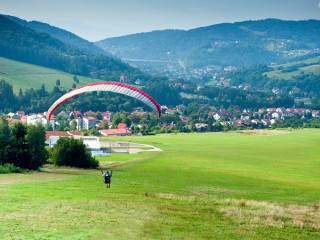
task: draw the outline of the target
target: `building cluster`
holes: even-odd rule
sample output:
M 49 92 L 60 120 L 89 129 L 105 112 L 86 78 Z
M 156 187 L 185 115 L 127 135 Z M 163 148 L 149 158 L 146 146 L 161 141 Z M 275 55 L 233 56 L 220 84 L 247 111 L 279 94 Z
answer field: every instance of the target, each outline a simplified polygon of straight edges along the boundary
M 315 118 L 320 119 L 320 110 L 316 110 L 301 108 L 284 108 L 284 107 L 260 109 L 254 112 L 252 109 L 246 109 L 240 110 L 239 106 L 233 106 L 233 109 L 227 111 L 227 110 L 223 108 L 219 110 L 212 106 L 203 104 L 199 105 L 199 110 L 200 110 L 207 106 L 209 109 L 207 120 L 201 119 L 196 119 L 195 128 L 199 131 L 207 131 L 209 128 L 208 124 L 208 119 L 212 119 L 214 125 L 217 121 L 223 126 L 249 127 L 255 124 L 262 126 L 268 127 L 274 124 L 296 116 L 303 118 Z M 23 111 L 18 111 L 14 113 L 7 113 L 6 118 L 10 123 L 21 122 L 27 124 L 35 124 L 40 123 L 46 127 L 50 126 L 53 131 L 60 123 L 58 116 L 62 116 L 69 121 L 69 126 L 75 125 L 71 129 L 81 130 L 98 129 L 102 135 L 113 135 L 124 136 L 133 134 L 130 130 L 132 126 L 128 126 L 122 122 L 118 124 L 115 129 L 111 129 L 112 121 L 112 112 L 108 111 L 99 113 L 102 115 L 97 119 L 96 117 L 98 113 L 92 111 L 88 111 L 83 113 L 79 111 L 72 111 L 69 113 L 62 111 L 49 121 L 46 118 L 45 113 L 31 113 L 26 115 Z M 190 117 L 183 114 L 185 109 L 187 108 L 183 103 L 173 108 L 169 108 L 165 106 L 161 106 L 161 110 L 163 114 L 176 116 L 180 121 L 182 126 L 191 129 L 189 118 Z M 146 116 L 152 114 L 148 112 L 144 112 L 142 107 L 139 107 L 134 111 L 129 114 L 138 114 L 141 116 L 145 115 Z M 160 123 L 160 129 L 173 129 L 177 125 L 173 122 L 170 124 Z M 141 129 L 147 129 L 149 124 L 138 124 L 134 127 Z
M 276 108 L 262 108 L 255 112 L 252 111 L 252 109 L 243 109 L 243 111 L 240 110 L 239 106 L 233 106 L 233 110 L 228 112 L 223 108 L 219 110 L 212 106 L 207 106 L 212 110 L 208 114 L 208 119 L 212 118 L 214 121 L 214 123 L 219 122 L 223 126 L 234 126 L 238 127 L 242 126 L 245 127 L 249 127 L 254 124 L 269 127 L 274 124 L 278 123 L 290 118 L 297 116 L 303 119 L 307 117 L 312 118 L 320 119 L 320 110 L 316 110 L 301 108 L 286 108 L 282 107 Z M 177 106 L 173 109 L 168 109 L 164 106 L 161 108 L 164 109 L 164 113 L 171 115 L 175 114 L 179 116 L 182 124 L 186 125 L 189 129 L 188 123 L 189 117 L 187 116 L 183 116 L 183 110 L 187 107 L 182 104 Z M 196 123 L 195 126 L 198 131 L 204 131 L 208 130 L 209 126 L 204 123 Z M 204 105 L 200 105 L 199 110 L 204 107 Z M 203 120 L 205 122 L 203 119 L 199 119 L 199 121 Z
M 256 112 L 254 112 L 250 109 L 245 109 L 240 114 L 240 107 L 234 106 L 234 113 L 238 112 L 240 117 L 237 118 L 235 114 L 228 114 L 223 108 L 218 112 L 212 112 L 208 113 L 217 121 L 220 121 L 220 124 L 224 126 L 228 125 L 235 126 L 250 126 L 253 124 L 260 124 L 267 127 L 272 125 L 278 122 L 281 122 L 287 119 L 298 116 L 304 119 L 308 113 L 311 118 L 315 118 L 320 119 L 320 111 L 316 110 L 300 108 L 283 108 L 285 107 L 260 109 Z M 224 121 L 221 121 L 222 117 Z

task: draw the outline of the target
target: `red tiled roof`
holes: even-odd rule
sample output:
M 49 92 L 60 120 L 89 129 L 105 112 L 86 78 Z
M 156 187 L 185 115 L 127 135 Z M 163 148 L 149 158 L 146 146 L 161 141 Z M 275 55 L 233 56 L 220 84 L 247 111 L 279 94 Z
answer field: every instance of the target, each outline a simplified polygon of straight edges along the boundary
M 169 113 L 173 113 L 177 111 L 175 110 L 168 109 L 164 112 L 167 113 L 168 112 Z
M 20 120 L 11 118 L 6 118 L 6 120 L 10 123 L 16 123 L 20 122 Z
M 99 132 L 100 132 L 104 135 L 110 135 L 125 134 L 131 134 L 131 131 L 130 131 L 126 129 L 106 129 L 104 130 L 99 130 Z
M 84 117 L 84 119 L 92 121 L 97 121 L 97 119 L 93 117 Z
M 73 132 L 69 131 L 71 132 L 63 131 L 46 131 L 46 141 L 49 141 L 50 136 L 69 136 L 76 135 L 81 136 L 81 132 L 80 131 L 78 132 Z
M 117 129 L 124 129 L 128 126 L 124 123 L 119 123 L 117 127 Z

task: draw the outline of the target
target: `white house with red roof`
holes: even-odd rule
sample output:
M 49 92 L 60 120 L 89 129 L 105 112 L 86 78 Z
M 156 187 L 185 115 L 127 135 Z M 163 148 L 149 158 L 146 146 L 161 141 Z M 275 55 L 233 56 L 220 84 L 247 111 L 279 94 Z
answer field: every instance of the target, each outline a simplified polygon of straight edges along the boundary
M 37 123 L 41 123 L 42 125 L 46 125 L 48 123 L 48 119 L 47 121 L 45 114 L 38 113 L 40 114 L 30 115 L 32 116 L 27 116 L 27 124 L 36 125 Z M 50 121 L 51 126 L 54 131 L 55 128 L 55 119 L 52 117 Z
M 85 117 L 81 118 L 78 118 L 73 120 L 69 122 L 69 125 L 71 125 L 72 121 L 75 121 L 77 124 L 77 129 L 79 130 L 83 129 L 87 129 L 87 131 L 90 127 L 95 128 L 97 123 L 98 123 L 98 120 L 94 117 Z
M 240 119 L 243 121 L 251 119 L 250 118 L 250 114 L 248 113 L 242 113 L 240 117 Z
M 292 108 L 288 108 L 287 107 L 286 112 L 287 117 L 293 117 L 295 114 L 295 110 Z
M 312 117 L 316 118 L 320 118 L 320 110 L 313 110 L 312 113 Z
M 176 108 L 176 109 L 180 111 L 184 111 L 187 107 L 183 104 L 179 104 L 181 105 L 177 105 Z
M 171 109 L 167 109 L 165 112 L 165 114 L 173 115 L 176 111 L 177 112 L 181 115 L 182 113 L 180 111 Z
M 267 108 L 268 113 L 275 112 L 276 110 L 276 108 Z
M 267 119 L 263 119 L 262 118 L 261 123 L 266 126 L 270 126 L 271 122 Z
M 261 123 L 260 122 L 260 120 L 258 119 L 254 119 L 250 121 L 255 124 Z
M 276 110 L 276 112 L 278 112 L 282 113 L 286 112 L 286 108 L 282 107 L 278 107 Z
M 272 115 L 272 119 L 282 119 L 283 117 L 281 112 L 273 112 Z
M 112 120 L 111 119 L 112 112 L 108 111 L 104 112 L 101 112 L 101 116 L 102 115 L 104 119 L 108 120 Z
M 95 128 L 96 124 L 98 121 L 99 120 L 94 117 L 85 117 L 84 116 L 83 121 L 82 129 L 89 129 L 90 127 Z
M 23 111 L 17 111 L 16 114 L 20 117 L 24 117 L 25 116 L 25 112 Z

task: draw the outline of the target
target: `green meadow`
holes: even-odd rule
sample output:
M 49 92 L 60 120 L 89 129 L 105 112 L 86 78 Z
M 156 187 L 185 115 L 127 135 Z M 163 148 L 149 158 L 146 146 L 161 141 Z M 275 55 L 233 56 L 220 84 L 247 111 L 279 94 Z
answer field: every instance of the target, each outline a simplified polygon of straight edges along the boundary
M 59 79 L 60 81 L 60 88 L 67 90 L 72 89 L 72 84 L 74 83 L 73 78 L 74 75 L 61 71 L 54 69 L 39 66 L 35 65 L 12 60 L 6 58 L 0 57 L 0 79 L 3 79 L 10 83 L 13 87 L 14 92 L 18 93 L 20 88 L 23 90 L 30 88 L 38 89 L 44 83 L 46 90 L 51 91 L 56 84 L 56 80 Z M 77 86 L 81 86 L 90 83 L 99 82 L 99 80 L 87 77 L 77 76 L 79 80 Z
M 106 188 L 99 170 L 86 170 L 71 168 L 59 168 L 47 165 L 39 172 L 19 174 L 0 174 L 0 239 L 320 239 L 320 130 L 312 130 L 280 131 L 251 131 L 220 133 L 117 137 L 102 138 L 103 140 L 126 141 L 149 144 L 165 151 L 159 152 L 145 152 L 137 154 L 113 154 L 108 157 L 99 157 L 102 169 L 114 169 L 110 190 Z
M 310 73 L 316 74 L 320 74 L 320 57 L 314 57 L 316 58 L 312 58 L 295 62 L 277 65 L 272 68 L 274 68 L 283 67 L 285 70 L 286 68 L 301 64 L 306 64 L 306 66 L 302 67 L 298 67 L 298 70 L 290 72 L 282 72 L 282 70 L 275 70 L 264 73 L 269 77 L 273 79 L 279 79 L 290 80 L 293 78 L 292 77 L 300 75 L 302 71 L 306 74 L 312 74 Z

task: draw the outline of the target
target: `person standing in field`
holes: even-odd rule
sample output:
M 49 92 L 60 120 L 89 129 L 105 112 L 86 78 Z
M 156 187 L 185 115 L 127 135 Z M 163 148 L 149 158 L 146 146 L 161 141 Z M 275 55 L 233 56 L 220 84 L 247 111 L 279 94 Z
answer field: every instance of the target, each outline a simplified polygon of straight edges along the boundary
M 110 188 L 111 179 L 112 175 L 112 169 L 110 173 L 108 172 L 110 171 L 106 171 L 104 174 L 102 170 L 101 169 L 102 177 L 103 177 L 107 188 Z

